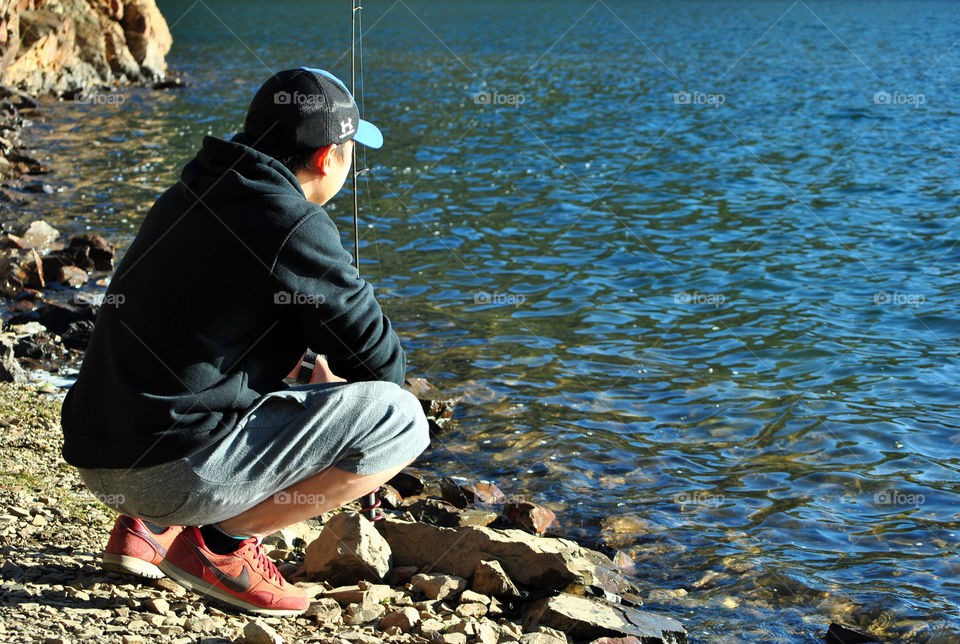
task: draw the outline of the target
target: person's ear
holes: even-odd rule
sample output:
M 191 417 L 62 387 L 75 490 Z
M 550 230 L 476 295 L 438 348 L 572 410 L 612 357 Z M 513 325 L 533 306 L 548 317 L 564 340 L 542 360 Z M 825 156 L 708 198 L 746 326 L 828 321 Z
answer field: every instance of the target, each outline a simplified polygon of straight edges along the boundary
M 332 155 L 336 147 L 335 143 L 322 148 L 318 148 L 313 154 L 310 159 L 309 166 L 312 171 L 324 176 L 329 173 L 333 162 Z

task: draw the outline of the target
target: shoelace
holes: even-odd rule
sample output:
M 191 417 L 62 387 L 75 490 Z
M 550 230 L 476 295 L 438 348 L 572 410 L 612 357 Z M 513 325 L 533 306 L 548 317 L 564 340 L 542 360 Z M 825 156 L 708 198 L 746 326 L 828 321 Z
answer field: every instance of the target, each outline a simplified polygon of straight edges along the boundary
M 268 579 L 277 581 L 282 588 L 284 586 L 285 580 L 271 559 L 266 555 L 260 538 L 256 537 L 250 537 L 247 541 L 248 547 L 252 549 L 254 553 L 254 560 L 259 568 L 265 572 Z

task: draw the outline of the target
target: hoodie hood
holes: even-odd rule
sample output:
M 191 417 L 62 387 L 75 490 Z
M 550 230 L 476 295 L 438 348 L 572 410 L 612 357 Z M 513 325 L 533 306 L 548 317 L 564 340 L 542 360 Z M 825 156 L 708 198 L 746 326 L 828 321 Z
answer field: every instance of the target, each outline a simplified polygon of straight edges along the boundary
M 234 202 L 276 194 L 292 195 L 297 194 L 305 198 L 302 188 L 295 175 L 274 158 L 259 151 L 251 146 L 252 141 L 246 134 L 240 133 L 227 140 L 209 136 L 204 137 L 200 151 L 183 169 L 180 179 L 183 196 L 191 203 L 202 198 L 209 205 Z

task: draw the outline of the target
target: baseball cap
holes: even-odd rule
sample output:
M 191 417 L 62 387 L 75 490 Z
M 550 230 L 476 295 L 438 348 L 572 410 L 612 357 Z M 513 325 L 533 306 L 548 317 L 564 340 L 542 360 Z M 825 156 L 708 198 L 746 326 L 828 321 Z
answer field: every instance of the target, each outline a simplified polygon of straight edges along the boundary
M 274 155 L 290 154 L 342 143 L 351 139 L 370 148 L 379 149 L 383 143 L 382 133 L 375 125 L 359 118 L 359 110 L 353 97 L 344 83 L 327 70 L 306 67 L 277 72 L 263 84 L 254 96 L 248 109 L 244 127 L 245 134 L 253 139 L 257 148 Z

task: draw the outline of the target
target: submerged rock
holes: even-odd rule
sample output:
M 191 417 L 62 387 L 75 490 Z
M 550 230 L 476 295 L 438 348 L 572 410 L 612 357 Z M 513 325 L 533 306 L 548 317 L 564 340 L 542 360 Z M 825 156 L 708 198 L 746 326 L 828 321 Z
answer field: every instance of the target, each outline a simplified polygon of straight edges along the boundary
M 597 599 L 562 594 L 558 596 L 542 599 L 528 606 L 524 614 L 524 622 L 528 629 L 537 624 L 543 624 L 562 631 L 576 640 L 589 640 L 606 636 L 619 637 L 633 636 L 648 644 L 684 644 L 688 641 L 686 631 L 681 623 L 671 618 L 613 604 Z
M 433 433 L 438 434 L 443 430 L 452 418 L 453 413 L 460 398 L 445 395 L 430 384 L 426 379 L 417 377 L 408 377 L 405 382 L 405 388 L 416 396 L 420 401 Z
M 823 640 L 829 644 L 862 644 L 870 642 L 879 642 L 878 638 L 863 632 L 832 622 Z
M 462 509 L 473 503 L 499 504 L 506 502 L 506 496 L 495 484 L 488 482 L 483 482 L 463 484 L 459 484 L 451 478 L 445 477 L 440 481 L 441 495 L 444 500 Z

